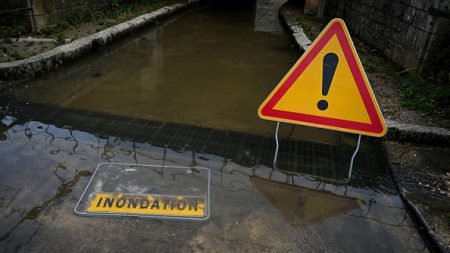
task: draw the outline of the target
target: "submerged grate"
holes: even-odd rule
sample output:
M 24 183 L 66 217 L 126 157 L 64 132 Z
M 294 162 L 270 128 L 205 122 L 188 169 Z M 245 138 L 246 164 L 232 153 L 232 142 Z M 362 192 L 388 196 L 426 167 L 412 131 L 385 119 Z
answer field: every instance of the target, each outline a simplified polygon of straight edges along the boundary
M 223 157 L 244 166 L 251 167 L 262 165 L 272 167 L 275 145 L 274 138 L 195 126 L 170 122 L 163 122 L 118 116 L 103 113 L 61 108 L 37 104 L 30 104 L 25 106 L 21 105 L 20 113 L 13 116 L 26 122 L 30 118 L 62 127 L 70 124 L 72 128 L 104 136 L 113 136 L 137 142 L 147 143 L 157 147 L 166 147 L 176 150 L 190 150 L 200 153 L 207 153 Z M 353 151 L 353 147 L 337 146 L 294 139 L 281 139 L 279 157 L 277 168 L 284 171 L 307 174 L 333 179 L 342 179 L 346 177 L 349 160 Z

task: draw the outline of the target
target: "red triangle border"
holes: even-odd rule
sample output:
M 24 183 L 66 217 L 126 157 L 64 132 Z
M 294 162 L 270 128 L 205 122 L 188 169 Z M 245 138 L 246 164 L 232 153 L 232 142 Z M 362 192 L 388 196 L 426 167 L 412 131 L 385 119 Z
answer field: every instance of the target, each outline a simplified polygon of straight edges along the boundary
M 353 54 L 352 47 L 345 34 L 345 27 L 340 22 L 335 21 L 315 44 L 306 52 L 307 54 L 296 68 L 269 100 L 261 110 L 261 114 L 265 116 L 289 120 L 315 124 L 351 130 L 361 131 L 371 133 L 382 133 L 384 129 L 376 110 L 375 105 L 376 101 L 372 101 L 370 93 L 366 86 L 363 76 L 358 66 L 357 56 Z M 286 111 L 272 109 L 295 82 L 297 79 L 309 65 L 333 36 L 336 35 L 341 46 L 362 99 L 371 122 L 371 124 L 360 122 L 325 117 Z

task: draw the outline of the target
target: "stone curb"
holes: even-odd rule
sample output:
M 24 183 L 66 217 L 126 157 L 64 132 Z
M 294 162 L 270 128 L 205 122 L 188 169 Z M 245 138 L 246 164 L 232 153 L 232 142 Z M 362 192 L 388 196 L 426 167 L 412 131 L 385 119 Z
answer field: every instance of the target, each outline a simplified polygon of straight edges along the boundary
M 398 140 L 408 142 L 412 142 L 421 144 L 444 145 L 448 145 L 450 142 L 450 131 L 446 129 L 442 128 L 410 124 L 398 122 L 391 120 L 385 119 L 388 128 L 388 132 L 385 138 L 392 140 Z
M 292 36 L 296 43 L 298 47 L 299 46 L 302 51 L 306 51 L 310 46 L 312 42 L 311 41 L 307 36 L 300 25 L 297 25 L 296 22 L 288 17 L 288 16 L 285 12 L 282 5 L 279 12 L 279 16 L 291 33 Z
M 434 252 L 438 252 L 447 253 L 449 252 L 444 248 L 443 244 L 444 245 L 442 241 L 438 239 L 428 223 L 422 215 L 421 213 L 416 206 L 412 202 L 408 200 L 406 194 L 402 192 L 400 196 L 403 200 L 408 206 L 408 210 L 410 210 L 411 214 L 415 216 L 416 217 L 413 218 L 418 220 L 418 224 L 415 226 L 423 233 L 425 233 L 425 236 L 428 237 L 427 240 L 430 248 L 431 247 L 432 248 Z
M 406 209 L 411 217 L 418 230 L 425 241 L 426 244 L 431 251 L 429 252 L 447 252 L 444 245 L 445 245 L 441 240 L 436 237 L 435 233 L 428 223 L 425 218 L 414 203 L 408 199 L 408 192 L 403 185 L 401 179 L 394 173 L 393 168 L 399 165 L 394 162 L 390 157 L 385 147 L 383 147 L 383 152 L 386 159 L 389 170 L 398 192 L 401 199 L 404 204 Z M 390 144 L 385 143 L 386 146 Z
M 438 145 L 446 145 L 450 144 L 450 131 L 443 128 L 424 126 L 419 125 L 402 123 L 391 120 L 386 120 L 388 131 L 384 138 L 391 140 L 396 140 L 423 144 Z M 279 16 L 291 33 L 297 46 L 303 51 L 305 51 L 310 47 L 311 43 L 310 39 L 306 35 L 301 27 L 292 20 L 281 7 L 279 12 Z
M 31 78 L 50 71 L 67 62 L 75 59 L 86 54 L 91 51 L 104 46 L 123 36 L 155 22 L 155 21 L 166 17 L 199 2 L 201 0 L 192 0 L 187 3 L 179 4 L 175 4 L 163 7 L 153 12 L 144 14 L 135 18 L 93 34 L 60 46 L 53 49 L 28 58 L 21 60 L 3 63 L 0 63 L 0 80 L 4 81 L 25 78 Z

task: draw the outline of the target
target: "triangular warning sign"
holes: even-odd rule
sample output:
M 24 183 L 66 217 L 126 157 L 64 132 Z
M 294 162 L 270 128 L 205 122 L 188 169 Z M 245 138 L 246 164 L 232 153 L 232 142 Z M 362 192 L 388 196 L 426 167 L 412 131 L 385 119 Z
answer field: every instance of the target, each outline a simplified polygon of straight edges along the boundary
M 385 123 L 376 100 L 344 22 L 340 19 L 333 19 L 296 63 L 259 108 L 258 113 L 261 118 L 271 120 L 323 128 L 378 137 L 385 135 L 386 131 Z

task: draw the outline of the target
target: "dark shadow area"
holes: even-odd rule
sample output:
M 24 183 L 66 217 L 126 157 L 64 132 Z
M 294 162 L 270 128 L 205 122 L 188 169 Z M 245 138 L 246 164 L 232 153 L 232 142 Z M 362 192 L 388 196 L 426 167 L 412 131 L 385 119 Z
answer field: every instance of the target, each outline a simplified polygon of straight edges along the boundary
M 21 125 L 33 120 L 58 127 L 90 133 L 103 138 L 110 136 L 117 137 L 129 142 L 146 143 L 158 147 L 163 147 L 183 151 L 189 150 L 198 153 L 213 154 L 233 161 L 243 166 L 252 167 L 262 165 L 272 168 L 275 149 L 275 138 L 248 134 L 233 131 L 221 130 L 178 123 L 157 121 L 112 115 L 103 113 L 57 107 L 31 103 L 21 103 L 17 101 L 11 101 L 10 103 L 2 104 L 0 108 L 7 110 L 0 113 L 0 118 L 7 116 L 13 117 L 17 120 L 7 127 L 3 131 L 17 124 Z M 342 185 L 346 177 L 351 156 L 354 150 L 354 146 L 346 144 L 334 145 L 294 139 L 281 139 L 277 168 L 287 175 L 304 174 L 320 178 L 322 181 Z M 386 193 L 395 193 L 388 174 L 384 167 L 383 157 L 377 145 L 363 145 L 356 159 L 354 174 L 348 185 L 353 187 L 374 188 Z M 360 166 L 364 166 L 363 170 L 356 169 Z M 374 144 L 370 139 L 365 140 Z

